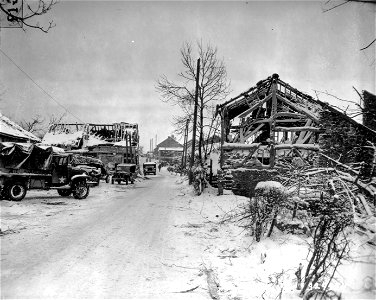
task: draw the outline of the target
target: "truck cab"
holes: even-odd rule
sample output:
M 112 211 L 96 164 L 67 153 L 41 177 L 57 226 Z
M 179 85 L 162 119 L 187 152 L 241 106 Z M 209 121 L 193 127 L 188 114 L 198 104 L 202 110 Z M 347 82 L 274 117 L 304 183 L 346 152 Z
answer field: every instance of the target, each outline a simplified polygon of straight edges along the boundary
M 72 154 L 67 154 L 63 152 L 55 152 L 52 147 L 42 147 L 30 144 L 16 144 L 0 145 L 0 196 L 15 201 L 21 201 L 25 196 L 28 189 L 41 189 L 45 190 L 52 189 L 56 189 L 61 196 L 69 196 L 71 193 L 77 199 L 83 199 L 87 197 L 89 193 L 89 187 L 87 183 L 88 176 L 83 169 L 72 166 Z

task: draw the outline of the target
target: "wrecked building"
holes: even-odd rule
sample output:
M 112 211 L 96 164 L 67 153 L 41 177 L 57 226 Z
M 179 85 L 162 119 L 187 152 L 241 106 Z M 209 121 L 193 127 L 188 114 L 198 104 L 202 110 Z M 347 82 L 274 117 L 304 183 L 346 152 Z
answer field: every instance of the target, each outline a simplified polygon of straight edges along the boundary
M 103 162 L 108 170 L 114 168 L 115 163 L 130 163 L 139 164 L 138 152 L 139 146 L 139 139 L 138 124 L 134 124 L 123 122 L 120 123 L 106 124 L 98 124 L 88 123 L 84 124 L 70 123 L 51 124 L 48 132 L 44 137 L 42 141 L 43 144 L 58 146 L 68 151 L 97 158 Z
M 291 86 L 279 78 L 277 73 L 261 81 L 255 86 L 217 107 L 217 112 L 221 118 L 221 154 L 220 167 L 227 172 L 227 188 L 231 188 L 236 194 L 248 196 L 259 181 L 272 180 L 278 180 L 279 174 L 292 166 L 319 166 L 326 167 L 334 164 L 351 165 L 358 170 L 358 176 L 362 178 L 370 178 L 376 175 L 375 157 L 376 131 L 357 122 L 348 116 L 324 102 L 315 99 Z

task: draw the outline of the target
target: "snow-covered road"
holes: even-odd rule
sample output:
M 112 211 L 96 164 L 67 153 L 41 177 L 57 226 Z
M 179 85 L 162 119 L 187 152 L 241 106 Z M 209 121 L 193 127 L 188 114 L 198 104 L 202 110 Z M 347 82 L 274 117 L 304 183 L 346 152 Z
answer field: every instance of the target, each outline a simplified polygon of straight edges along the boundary
M 241 207 L 248 203 L 248 198 L 234 195 L 225 189 L 225 195 L 217 197 L 215 188 L 208 187 L 200 197 L 194 196 L 192 189 L 182 177 L 169 174 L 166 170 L 145 180 L 138 179 L 134 185 L 103 184 L 92 189 L 87 199 L 77 200 L 71 197 L 65 198 L 58 196 L 56 191 L 31 191 L 22 202 L 1 201 L 1 285 L 1 298 L 87 298 L 210 299 L 209 278 L 215 278 L 215 291 L 220 299 L 277 299 L 283 290 L 283 299 L 300 299 L 294 274 L 299 263 L 307 266 L 308 243 L 312 237 L 304 235 L 294 235 L 281 232 L 276 229 L 272 236 L 257 243 L 243 225 L 228 218 L 233 213 L 239 213 Z M 373 283 L 375 271 L 374 248 L 365 245 L 364 237 L 353 233 L 351 237 L 354 261 L 345 262 L 340 268 L 331 288 L 341 293 L 347 299 L 375 299 L 375 291 Z
M 148 179 L 139 181 L 134 185 L 114 185 L 102 183 L 99 187 L 91 189 L 91 194 L 87 199 L 80 201 L 71 198 L 62 198 L 55 195 L 55 191 L 44 192 L 31 191 L 21 203 L 2 201 L 10 206 L 17 206 L 26 211 L 18 216 L 20 232 L 2 237 L 1 252 L 2 256 L 1 267 L 1 298 L 73 297 L 86 298 L 135 298 L 143 297 L 164 298 L 185 298 L 189 295 L 173 293 L 185 288 L 193 273 L 199 272 L 194 269 L 177 270 L 168 266 L 179 264 L 186 254 L 177 250 L 181 245 L 182 241 L 174 230 L 178 221 L 176 213 L 183 209 L 176 200 L 179 195 L 178 185 L 174 182 L 178 178 L 162 171 L 162 175 L 152 176 Z M 194 255 L 198 246 L 186 244 L 182 246 L 191 254 L 190 261 L 195 260 Z M 3 204 L 2 214 L 4 223 L 7 219 L 12 220 L 12 215 L 7 213 L 11 208 Z M 50 205 L 59 201 L 65 201 L 60 205 Z

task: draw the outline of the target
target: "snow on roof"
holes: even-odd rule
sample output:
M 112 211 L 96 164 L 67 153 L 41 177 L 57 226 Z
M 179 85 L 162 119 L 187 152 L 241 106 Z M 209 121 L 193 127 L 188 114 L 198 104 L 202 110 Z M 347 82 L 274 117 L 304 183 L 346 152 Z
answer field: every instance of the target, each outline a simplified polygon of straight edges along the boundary
M 108 142 L 102 139 L 101 138 L 94 135 L 89 135 L 89 138 L 86 146 L 88 147 L 93 146 L 99 145 L 108 144 Z
M 33 134 L 29 132 L 24 129 L 19 125 L 12 121 L 8 118 L 4 116 L 0 113 L 0 134 L 2 134 L 18 138 L 34 141 L 40 141 L 40 139 Z
M 157 145 L 157 148 L 183 148 L 183 146 L 173 138 L 170 135 L 169 137 Z
M 128 146 L 129 146 L 129 142 L 122 140 L 123 141 L 119 141 L 112 144 L 115 146 L 125 146 L 123 147 Z
M 83 131 L 76 131 L 78 132 L 70 133 L 55 133 L 55 134 L 51 132 L 46 133 L 42 141 L 43 144 L 52 145 L 76 146 L 78 146 L 83 136 Z
M 83 131 L 75 131 L 77 132 L 69 133 L 62 132 L 58 133 L 49 132 L 43 137 L 42 144 L 53 145 L 73 146 L 77 147 L 79 146 L 84 134 Z M 89 135 L 89 138 L 86 146 L 93 146 L 103 144 L 108 144 L 108 142 L 94 135 Z
M 158 150 L 162 150 L 175 151 L 183 151 L 183 147 L 158 147 Z

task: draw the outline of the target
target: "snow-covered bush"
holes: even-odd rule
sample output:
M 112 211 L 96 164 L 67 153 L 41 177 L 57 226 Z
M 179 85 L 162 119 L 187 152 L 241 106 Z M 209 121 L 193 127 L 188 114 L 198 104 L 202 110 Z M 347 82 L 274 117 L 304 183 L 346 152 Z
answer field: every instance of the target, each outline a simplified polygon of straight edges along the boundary
M 269 226 L 268 236 L 270 236 L 272 232 L 278 214 L 287 201 L 287 194 L 285 189 L 281 183 L 273 181 L 265 181 L 257 183 L 255 190 L 255 196 L 250 199 L 249 206 L 249 210 L 252 224 L 251 227 L 257 241 L 259 242 L 261 238 L 265 232 L 267 227 Z
M 353 216 L 348 204 L 347 199 L 334 193 L 335 192 L 333 184 L 329 181 L 326 189 L 321 192 L 320 200 L 314 208 L 313 212 L 316 217 L 317 224 L 313 235 L 313 239 L 310 248 L 310 254 L 304 277 L 304 284 L 300 295 L 303 296 L 310 285 L 314 286 L 320 282 L 324 283 L 326 280 L 326 286 L 324 292 L 327 290 L 336 270 L 342 259 L 347 257 L 349 249 L 349 243 L 347 236 L 346 228 L 353 225 Z

